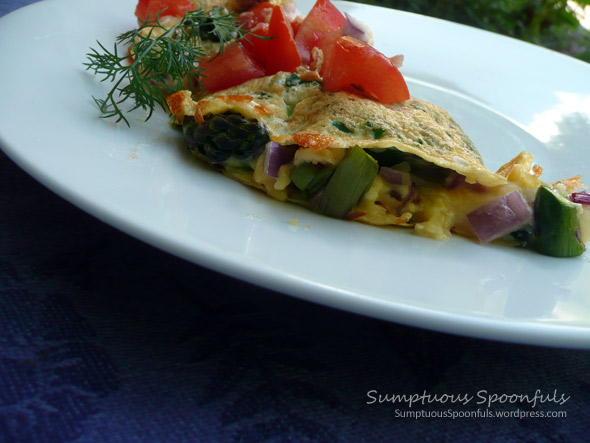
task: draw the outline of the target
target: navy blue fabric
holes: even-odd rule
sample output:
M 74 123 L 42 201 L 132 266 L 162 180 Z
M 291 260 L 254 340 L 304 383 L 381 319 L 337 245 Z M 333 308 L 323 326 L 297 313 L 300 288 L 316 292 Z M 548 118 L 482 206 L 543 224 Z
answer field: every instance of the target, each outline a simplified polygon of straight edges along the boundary
M 514 345 L 453 336 L 401 326 L 322 307 L 228 278 L 154 249 L 94 219 L 44 188 L 0 152 L 0 442 L 34 442 L 305 441 L 313 442 L 412 441 L 476 441 L 521 442 L 587 441 L 590 434 L 590 352 Z M 401 417 L 408 410 L 422 410 L 432 415 L 453 412 L 563 411 L 568 416 L 556 418 L 472 417 Z M 475 398 L 467 405 L 438 402 L 410 407 L 406 401 L 372 401 L 379 394 L 424 394 L 466 394 Z M 536 391 L 556 398 L 534 406 L 530 402 L 478 404 L 476 394 L 534 395 Z M 0 16 L 29 2 L 0 1 Z

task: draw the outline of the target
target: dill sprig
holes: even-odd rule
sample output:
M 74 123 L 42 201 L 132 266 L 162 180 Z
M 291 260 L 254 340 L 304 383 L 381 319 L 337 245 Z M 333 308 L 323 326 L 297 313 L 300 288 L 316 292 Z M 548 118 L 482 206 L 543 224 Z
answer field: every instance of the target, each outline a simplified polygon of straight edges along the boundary
M 249 33 L 236 24 L 234 16 L 224 11 L 214 10 L 209 13 L 200 9 L 187 12 L 179 22 L 170 27 L 162 26 L 158 15 L 154 21 L 142 23 L 139 28 L 124 33 L 117 37 L 111 52 L 103 44 L 97 41 L 99 49 L 90 48 L 85 65 L 87 70 L 93 71 L 95 75 L 102 76 L 101 82 L 108 81 L 114 84 L 104 100 L 92 96 L 104 118 L 117 117 L 116 122 L 123 121 L 129 126 L 129 122 L 124 114 L 140 108 L 148 112 L 146 121 L 151 117 L 157 105 L 166 110 L 166 95 L 185 88 L 184 81 L 197 81 L 202 74 L 202 69 L 198 65 L 204 58 L 212 55 L 203 48 L 203 39 L 218 42 L 217 54 L 221 54 L 228 43 L 243 37 Z M 120 105 L 131 100 L 132 106 L 126 110 Z M 126 48 L 122 55 L 119 48 Z

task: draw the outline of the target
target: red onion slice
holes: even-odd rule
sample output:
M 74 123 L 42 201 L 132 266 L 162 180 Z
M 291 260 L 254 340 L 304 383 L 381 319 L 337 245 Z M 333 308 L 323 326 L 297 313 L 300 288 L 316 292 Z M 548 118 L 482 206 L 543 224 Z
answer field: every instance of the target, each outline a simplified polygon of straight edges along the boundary
M 289 163 L 293 160 L 296 149 L 293 147 L 279 145 L 278 143 L 272 141 L 267 143 L 266 148 L 266 152 L 264 173 L 272 177 L 278 177 L 279 170 L 282 165 Z
M 381 167 L 379 171 L 380 177 L 387 183 L 393 185 L 407 185 L 411 184 L 411 178 L 409 173 L 397 170 L 392 168 L 386 167 Z
M 409 203 L 415 198 L 417 194 L 417 190 L 412 186 L 409 191 L 408 195 L 401 201 L 400 206 L 396 209 L 396 214 L 398 217 L 402 215 L 404 209 L 408 203 Z
M 344 14 L 347 19 L 343 27 L 342 32 L 342 36 L 349 36 L 357 39 L 371 45 L 373 44 L 373 37 L 371 29 L 365 23 L 345 12 Z
M 447 189 L 453 189 L 465 182 L 466 178 L 465 176 L 457 173 L 451 173 L 445 182 Z
M 575 203 L 586 205 L 590 205 L 590 192 L 588 191 L 583 191 L 579 192 L 575 192 L 570 195 L 570 200 Z
M 480 242 L 486 243 L 519 229 L 532 221 L 533 215 L 532 209 L 519 191 L 513 191 L 486 204 L 468 214 L 467 218 Z

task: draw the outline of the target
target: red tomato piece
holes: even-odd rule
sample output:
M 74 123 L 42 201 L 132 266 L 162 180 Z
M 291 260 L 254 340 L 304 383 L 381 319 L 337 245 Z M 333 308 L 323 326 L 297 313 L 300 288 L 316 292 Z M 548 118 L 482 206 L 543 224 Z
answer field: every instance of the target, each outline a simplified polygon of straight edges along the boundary
M 147 15 L 147 9 L 149 4 L 151 0 L 139 0 L 139 1 L 136 7 L 135 14 L 137 18 L 141 21 L 145 21 L 145 19 Z
M 297 35 L 298 32 L 303 21 L 303 17 L 299 15 L 295 17 L 294 17 L 292 21 L 290 21 L 291 27 L 293 31 L 293 35 Z
M 195 10 L 195 7 L 190 0 L 140 0 L 136 8 L 135 13 L 140 22 L 145 22 L 149 20 L 155 20 L 158 14 L 161 13 L 160 16 L 172 16 L 182 18 L 187 11 Z
M 324 44 L 333 40 L 340 35 L 343 27 L 346 22 L 345 16 L 328 0 L 318 0 L 300 25 L 297 33 L 295 36 L 295 41 L 303 62 L 308 65 L 311 60 L 311 52 L 314 46 L 323 49 Z
M 267 37 L 269 34 L 269 24 L 273 9 L 273 5 L 267 2 L 262 2 L 254 6 L 247 11 L 241 13 L 236 21 L 244 29 L 252 33 L 240 40 L 243 46 L 256 61 L 263 65 L 265 64 L 267 49 L 267 40 L 256 37 L 257 36 Z
M 280 71 L 293 72 L 302 64 L 301 58 L 297 49 L 290 24 L 286 19 L 281 6 L 274 6 L 273 12 L 269 24 L 269 36 L 274 37 L 267 41 L 267 53 L 265 67 L 266 75 L 272 75 Z
M 264 76 L 265 74 L 264 68 L 247 52 L 239 42 L 234 42 L 226 46 L 223 53 L 218 56 L 214 56 L 200 63 L 199 67 L 203 69 L 203 75 L 201 82 L 209 92 L 214 92 L 238 85 L 248 80 Z
M 344 36 L 336 39 L 322 68 L 323 86 L 326 91 L 346 91 L 379 101 L 384 104 L 391 104 L 404 101 L 410 98 L 408 87 L 402 75 L 396 66 L 384 55 L 370 45 L 348 36 Z
M 267 53 L 268 40 L 259 37 L 269 37 L 269 24 L 267 23 L 259 22 L 255 27 L 251 29 L 252 34 L 246 35 L 241 41 L 244 48 L 254 59 L 262 65 L 265 65 Z
M 251 30 L 256 27 L 260 23 L 269 23 L 273 10 L 273 5 L 268 2 L 262 2 L 254 6 L 247 11 L 241 13 L 238 18 L 237 22 L 246 30 Z

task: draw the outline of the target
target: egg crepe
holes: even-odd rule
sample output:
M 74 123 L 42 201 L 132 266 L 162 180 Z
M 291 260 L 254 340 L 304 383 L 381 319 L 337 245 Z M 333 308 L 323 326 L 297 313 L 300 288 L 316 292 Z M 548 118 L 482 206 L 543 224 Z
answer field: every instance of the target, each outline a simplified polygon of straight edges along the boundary
M 468 182 L 477 182 L 486 185 L 498 185 L 506 182 L 505 178 L 486 169 L 479 153 L 471 140 L 445 110 L 436 105 L 413 98 L 400 104 L 386 105 L 344 92 L 324 93 L 318 81 L 288 81 L 294 74 L 280 73 L 274 76 L 255 79 L 202 99 L 197 105 L 182 101 L 182 106 L 188 106 L 187 115 L 192 115 L 196 112 L 204 116 L 233 112 L 263 122 L 268 129 L 272 140 L 284 145 L 296 145 L 319 150 L 327 148 L 346 149 L 356 145 L 362 148 L 396 148 L 404 152 L 414 154 L 441 167 L 451 169 L 466 176 Z M 169 100 L 175 108 L 177 99 L 187 97 L 185 92 Z
M 496 172 L 488 170 L 474 144 L 447 112 L 439 106 L 413 98 L 402 103 L 387 105 L 345 92 L 324 92 L 319 78 L 313 71 L 302 71 L 297 74 L 281 72 L 273 76 L 255 79 L 194 101 L 189 91 L 180 91 L 167 98 L 171 112 L 183 127 L 187 143 L 196 156 L 218 168 L 229 177 L 262 190 L 277 200 L 295 202 L 327 215 L 378 225 L 400 225 L 413 228 L 417 234 L 441 240 L 449 239 L 452 231 L 468 237 L 477 237 L 467 216 L 490 201 L 517 191 L 525 204 L 532 204 L 536 190 L 543 184 L 539 177 L 542 169 L 532 164 L 532 155 L 523 152 Z M 220 157 L 210 145 L 216 139 L 226 143 L 232 132 L 238 135 L 248 131 L 255 124 L 260 134 L 249 138 L 262 146 L 249 153 L 247 137 L 240 145 L 244 155 Z M 363 170 L 365 182 L 342 175 L 346 164 Z M 283 150 L 282 158 L 272 171 L 277 156 L 271 148 Z M 333 209 L 328 200 L 350 199 Z M 239 118 L 249 123 L 234 127 L 228 122 Z M 573 189 L 581 184 L 575 179 L 563 184 Z M 355 197 L 342 196 L 345 192 Z

